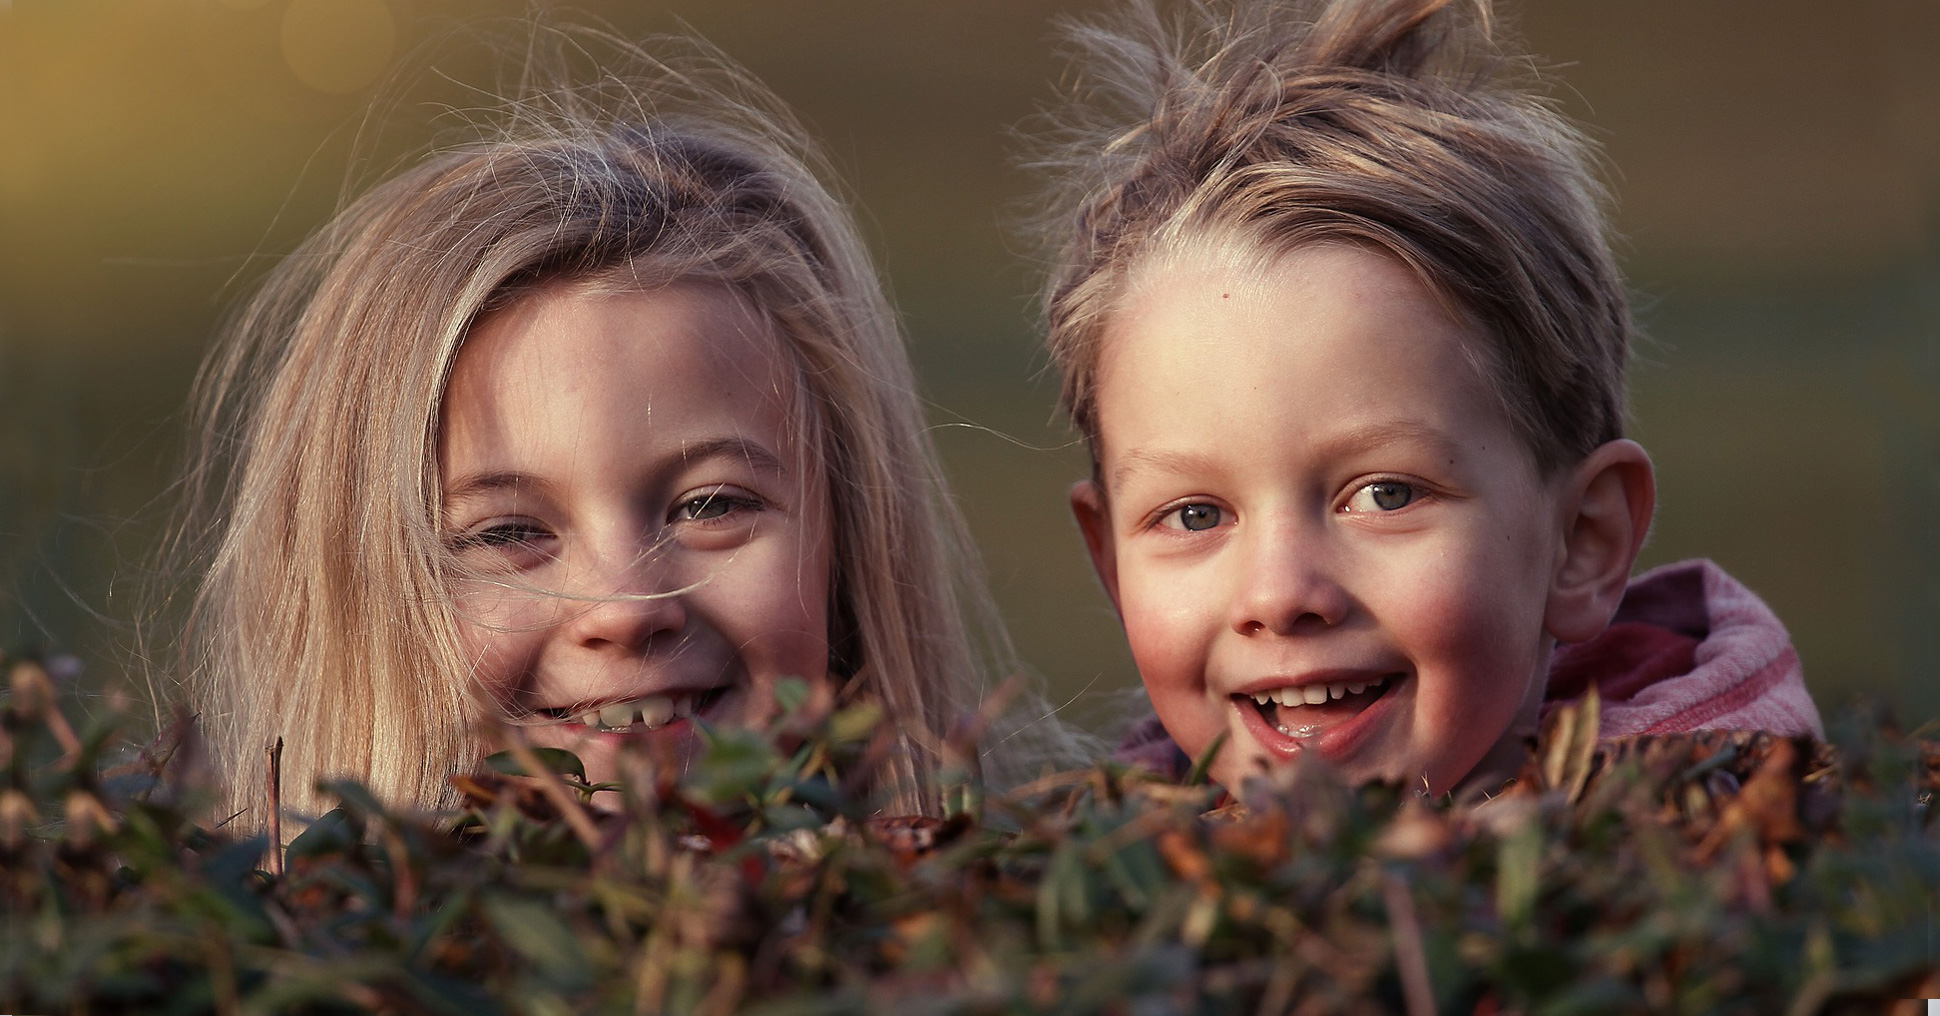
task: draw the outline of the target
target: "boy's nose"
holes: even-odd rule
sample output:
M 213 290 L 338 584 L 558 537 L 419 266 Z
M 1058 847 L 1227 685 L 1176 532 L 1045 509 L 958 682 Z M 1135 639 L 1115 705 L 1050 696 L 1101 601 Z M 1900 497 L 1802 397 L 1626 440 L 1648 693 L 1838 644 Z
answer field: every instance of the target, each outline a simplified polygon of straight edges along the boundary
M 1345 619 L 1352 603 L 1346 590 L 1334 578 L 1328 550 L 1292 525 L 1255 528 L 1254 538 L 1239 548 L 1240 573 L 1230 620 L 1232 629 L 1245 637 L 1270 632 L 1281 636 L 1333 627 Z
M 573 605 L 575 611 L 568 625 L 568 635 L 574 643 L 591 648 L 612 647 L 632 653 L 645 653 L 657 638 L 679 634 L 687 624 L 685 593 L 662 555 L 651 552 L 597 571 L 597 578 L 585 586 L 584 599 Z

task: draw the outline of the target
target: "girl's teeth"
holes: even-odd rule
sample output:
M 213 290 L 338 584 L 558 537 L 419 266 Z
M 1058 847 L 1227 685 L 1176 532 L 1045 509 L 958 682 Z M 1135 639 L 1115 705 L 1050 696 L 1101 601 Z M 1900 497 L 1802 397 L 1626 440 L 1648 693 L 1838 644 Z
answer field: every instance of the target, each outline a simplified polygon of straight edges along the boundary
M 639 702 L 640 721 L 650 728 L 663 726 L 674 717 L 674 702 L 665 696 L 652 696 Z
M 663 726 L 676 718 L 690 718 L 696 713 L 694 696 L 683 695 L 679 700 L 663 695 L 652 695 L 631 701 L 606 705 L 597 710 L 591 710 L 575 715 L 575 721 L 587 727 L 611 732 L 632 730 L 637 723 L 650 730 Z

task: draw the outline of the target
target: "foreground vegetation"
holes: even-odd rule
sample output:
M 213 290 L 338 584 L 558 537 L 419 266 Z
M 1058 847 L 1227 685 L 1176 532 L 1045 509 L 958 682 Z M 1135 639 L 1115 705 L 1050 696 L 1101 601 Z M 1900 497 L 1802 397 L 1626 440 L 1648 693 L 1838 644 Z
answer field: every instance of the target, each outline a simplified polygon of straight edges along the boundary
M 830 708 L 794 688 L 792 713 L 770 732 L 711 732 L 708 754 L 689 776 L 635 789 L 617 815 L 583 808 L 571 759 L 522 751 L 459 783 L 468 806 L 436 816 L 390 811 L 355 784 L 332 785 L 342 805 L 282 852 L 196 825 L 201 799 L 171 773 L 168 738 L 140 750 L 116 741 L 120 720 L 96 701 L 84 712 L 32 663 L 14 665 L 0 717 L 1 1010 L 8 1012 L 787 1013 L 1919 1013 L 1940 987 L 1940 824 L 1932 816 L 1940 749 L 1862 714 L 1845 717 L 1828 745 L 1731 732 L 1596 743 L 1594 704 L 1552 716 L 1521 779 L 1485 804 L 1426 801 L 1397 787 L 1342 788 L 1317 766 L 1294 766 L 1232 805 L 1210 787 L 1173 785 L 1111 767 L 1052 776 L 1002 796 L 956 795 L 962 811 L 944 820 L 873 817 L 846 787 L 884 747 L 871 707 Z

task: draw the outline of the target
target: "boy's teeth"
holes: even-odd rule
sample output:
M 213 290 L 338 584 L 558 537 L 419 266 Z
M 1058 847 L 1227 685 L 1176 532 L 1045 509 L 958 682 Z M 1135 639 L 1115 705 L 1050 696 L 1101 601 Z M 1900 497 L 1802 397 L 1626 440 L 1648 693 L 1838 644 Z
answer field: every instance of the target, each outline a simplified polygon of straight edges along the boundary
M 1337 682 L 1284 687 L 1270 691 L 1257 692 L 1250 695 L 1256 704 L 1263 707 L 1273 704 L 1288 708 L 1306 705 L 1319 705 L 1372 689 L 1378 689 L 1387 682 L 1384 678 L 1373 681 Z

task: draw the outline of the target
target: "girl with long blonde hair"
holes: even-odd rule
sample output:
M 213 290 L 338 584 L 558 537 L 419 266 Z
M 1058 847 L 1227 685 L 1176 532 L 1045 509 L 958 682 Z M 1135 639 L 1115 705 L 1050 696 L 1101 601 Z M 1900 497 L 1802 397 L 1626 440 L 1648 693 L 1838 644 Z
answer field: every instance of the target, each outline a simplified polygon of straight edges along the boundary
M 899 331 L 848 211 L 820 180 L 821 165 L 796 124 L 765 92 L 705 47 L 673 41 L 675 60 L 621 46 L 632 74 L 581 87 L 527 88 L 478 139 L 434 153 L 356 199 L 274 270 L 204 370 L 184 536 L 200 571 L 185 644 L 190 698 L 240 823 L 266 823 L 266 745 L 283 738 L 283 804 L 313 815 L 318 778 L 354 776 L 394 803 L 448 803 L 450 775 L 478 763 L 495 716 L 583 757 L 593 780 L 611 777 L 627 742 L 691 739 L 691 721 L 750 723 L 770 710 L 777 680 L 828 676 L 880 701 L 901 743 L 875 781 L 882 807 L 911 814 L 937 810 L 939 753 L 952 723 L 970 713 L 1009 657 L 944 489 Z M 564 49 L 585 41 L 570 30 L 540 35 Z

